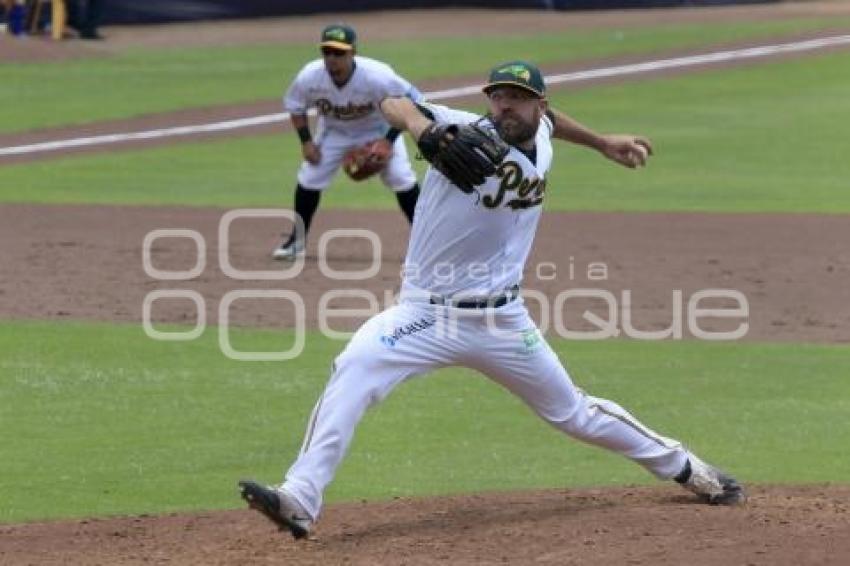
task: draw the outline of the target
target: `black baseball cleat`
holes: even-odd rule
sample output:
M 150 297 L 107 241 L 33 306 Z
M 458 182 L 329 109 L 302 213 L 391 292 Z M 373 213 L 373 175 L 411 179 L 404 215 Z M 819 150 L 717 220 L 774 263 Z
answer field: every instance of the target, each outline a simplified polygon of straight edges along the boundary
M 747 498 L 743 487 L 732 477 L 694 456 L 689 454 L 689 460 L 682 474 L 684 478 L 677 477 L 676 481 L 686 489 L 696 494 L 705 502 L 714 505 L 724 505 L 731 506 L 744 504 Z
M 288 530 L 295 539 L 307 538 L 311 529 L 313 521 L 298 502 L 284 491 L 263 486 L 253 481 L 243 480 L 238 482 L 242 498 L 248 503 L 251 508 L 257 510 L 274 523 L 281 530 Z

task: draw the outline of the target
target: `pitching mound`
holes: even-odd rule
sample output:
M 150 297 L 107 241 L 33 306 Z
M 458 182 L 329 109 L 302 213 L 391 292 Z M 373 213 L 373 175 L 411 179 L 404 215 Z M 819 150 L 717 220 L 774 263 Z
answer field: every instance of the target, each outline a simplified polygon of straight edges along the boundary
M 399 499 L 385 503 L 353 503 L 330 506 L 311 540 L 296 542 L 251 510 L 24 524 L 0 527 L 0 564 L 299 564 L 485 564 L 758 564 L 850 564 L 850 486 L 791 486 L 754 488 L 747 506 L 734 508 L 709 507 L 674 487 L 557 490 L 420 499 Z

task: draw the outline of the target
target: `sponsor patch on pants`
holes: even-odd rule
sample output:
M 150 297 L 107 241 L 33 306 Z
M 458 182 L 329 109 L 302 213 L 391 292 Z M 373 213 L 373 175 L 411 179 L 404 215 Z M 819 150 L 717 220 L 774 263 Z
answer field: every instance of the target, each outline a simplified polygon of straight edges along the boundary
M 383 344 L 389 347 L 394 347 L 398 341 L 402 339 L 406 336 L 410 336 L 422 331 L 435 325 L 437 319 L 429 318 L 423 318 L 419 320 L 401 327 L 396 328 L 390 335 L 381 335 L 380 340 Z
M 536 352 L 542 346 L 542 339 L 538 329 L 530 329 L 521 332 L 522 348 L 522 353 L 529 354 Z

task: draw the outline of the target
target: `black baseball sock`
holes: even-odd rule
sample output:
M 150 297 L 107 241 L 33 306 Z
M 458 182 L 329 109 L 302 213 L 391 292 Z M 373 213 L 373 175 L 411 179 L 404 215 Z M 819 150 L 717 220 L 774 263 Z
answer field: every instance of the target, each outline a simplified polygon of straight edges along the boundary
M 410 189 L 401 192 L 397 192 L 396 195 L 399 205 L 410 223 L 413 222 L 415 208 L 419 196 L 420 190 L 418 183 L 413 185 Z
M 298 184 L 295 191 L 294 206 L 296 214 L 302 219 L 304 227 L 304 234 L 305 241 L 313 217 L 318 207 L 321 195 L 321 191 L 307 189 Z M 293 230 L 284 246 L 291 244 L 295 237 L 295 228 Z

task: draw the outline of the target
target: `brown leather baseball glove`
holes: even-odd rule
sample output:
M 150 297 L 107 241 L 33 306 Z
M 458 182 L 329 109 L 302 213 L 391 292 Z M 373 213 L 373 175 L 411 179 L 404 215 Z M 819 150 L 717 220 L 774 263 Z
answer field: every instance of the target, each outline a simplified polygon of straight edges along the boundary
M 343 159 L 343 168 L 346 174 L 354 181 L 361 181 L 370 177 L 384 169 L 392 154 L 392 146 L 388 140 L 384 138 L 379 138 L 359 147 L 353 148 L 346 153 Z

